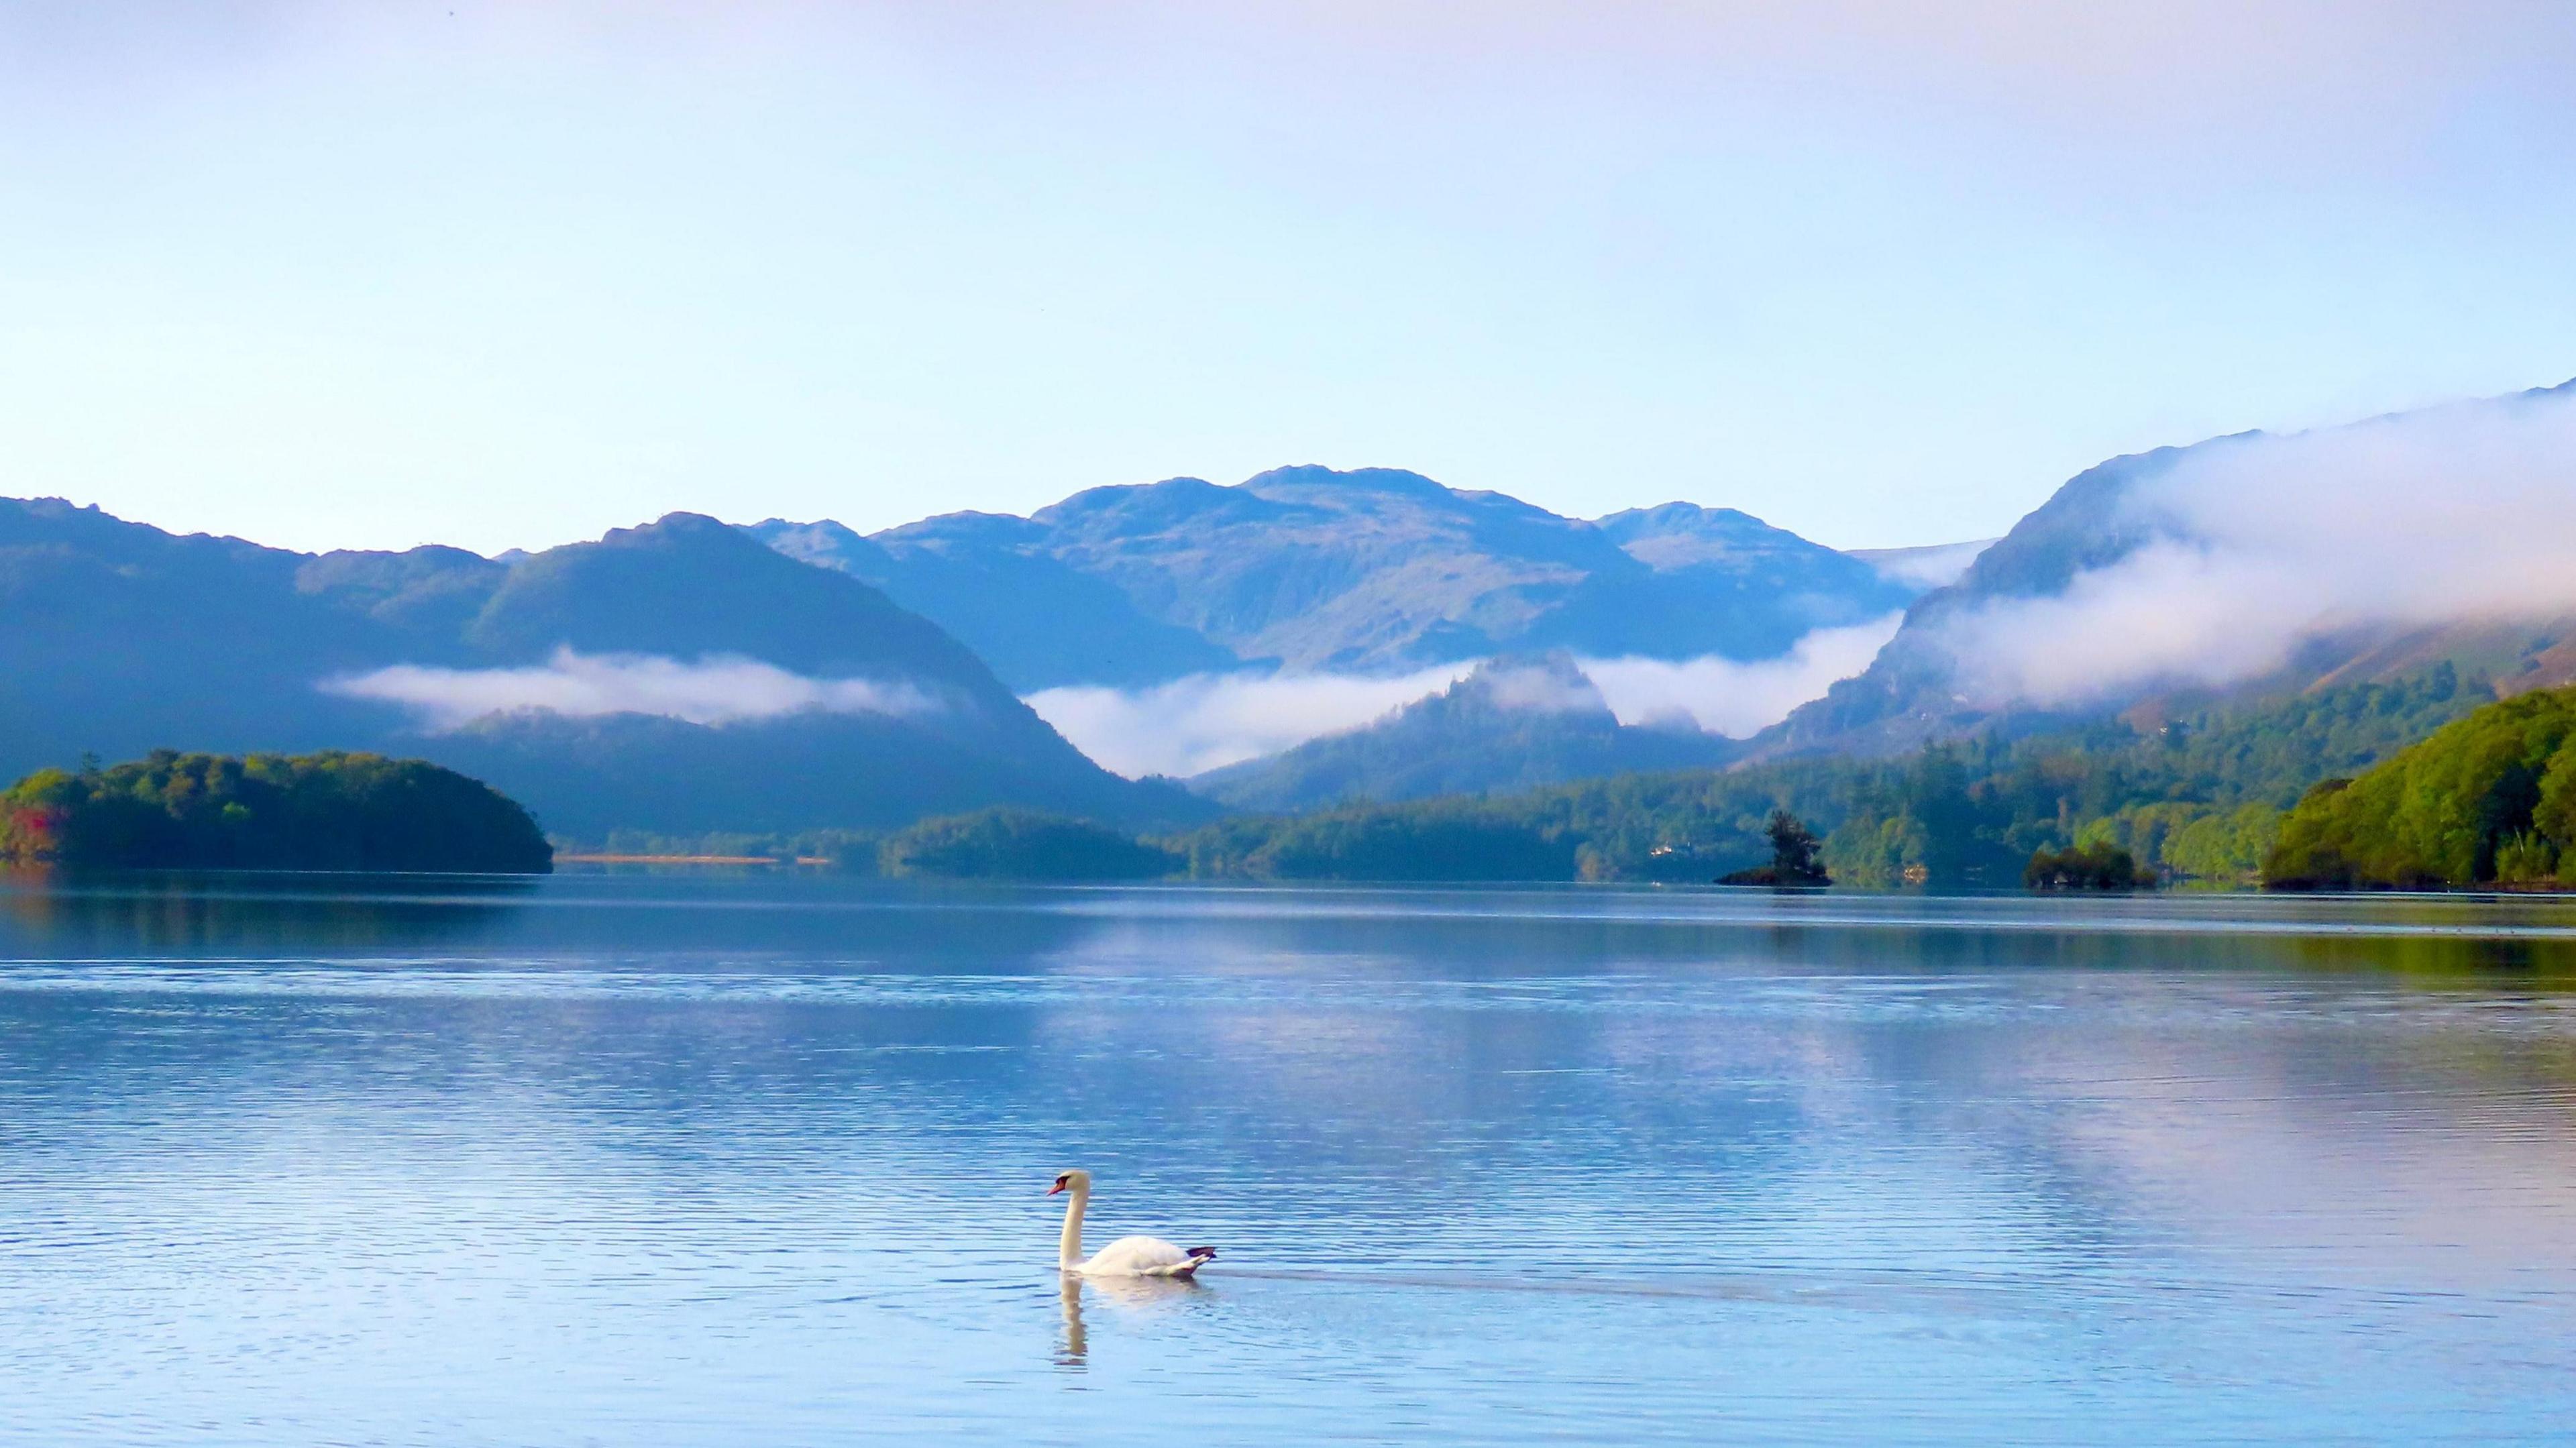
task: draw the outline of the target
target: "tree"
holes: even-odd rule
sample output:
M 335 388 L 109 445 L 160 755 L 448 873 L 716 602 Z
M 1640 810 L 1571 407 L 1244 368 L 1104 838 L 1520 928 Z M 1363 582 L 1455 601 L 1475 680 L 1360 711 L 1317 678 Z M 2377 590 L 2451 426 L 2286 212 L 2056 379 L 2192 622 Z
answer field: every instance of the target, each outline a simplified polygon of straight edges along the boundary
M 2095 890 L 2130 890 L 2154 885 L 2153 872 L 2141 871 L 2129 850 L 2107 841 L 2053 851 L 2042 849 L 2035 851 L 2024 871 L 2024 886 L 2036 890 L 2090 889 Z
M 1831 884 L 1831 878 L 1819 859 L 1819 841 L 1798 818 L 1784 808 L 1774 808 L 1763 831 L 1772 845 L 1773 855 L 1769 865 L 1728 875 L 1718 881 L 1723 884 L 1781 887 L 1819 887 Z

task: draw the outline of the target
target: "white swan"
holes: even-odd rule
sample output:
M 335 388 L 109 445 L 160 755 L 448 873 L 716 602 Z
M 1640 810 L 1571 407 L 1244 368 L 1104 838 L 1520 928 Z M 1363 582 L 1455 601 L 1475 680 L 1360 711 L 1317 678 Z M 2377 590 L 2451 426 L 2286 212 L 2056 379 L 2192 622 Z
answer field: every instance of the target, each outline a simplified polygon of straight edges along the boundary
M 1091 1189 L 1091 1177 L 1087 1171 L 1075 1170 L 1058 1174 L 1047 1194 L 1070 1193 L 1060 1246 L 1060 1266 L 1063 1271 L 1101 1277 L 1189 1277 L 1216 1255 L 1213 1247 L 1181 1248 L 1155 1237 L 1133 1236 L 1119 1239 L 1086 1260 L 1082 1252 L 1083 1221 Z

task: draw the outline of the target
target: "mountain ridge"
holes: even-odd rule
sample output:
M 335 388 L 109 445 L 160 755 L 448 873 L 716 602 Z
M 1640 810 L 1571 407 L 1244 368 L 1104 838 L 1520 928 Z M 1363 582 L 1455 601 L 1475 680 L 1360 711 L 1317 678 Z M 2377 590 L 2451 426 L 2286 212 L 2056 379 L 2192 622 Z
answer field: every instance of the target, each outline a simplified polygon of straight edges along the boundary
M 397 553 L 303 554 L 210 535 L 178 535 L 59 500 L 0 500 L 0 600 L 14 626 L 0 633 L 0 665 L 16 683 L 0 700 L 0 770 L 13 776 L 90 754 L 130 758 L 160 747 L 235 753 L 361 748 L 459 767 L 528 804 L 556 831 L 901 824 L 925 814 L 1013 803 L 1134 822 L 1184 822 L 1210 812 L 1175 786 L 1130 783 L 1099 769 L 1030 710 L 962 644 L 853 577 L 796 562 L 712 518 L 686 513 L 506 562 L 437 546 Z M 569 682 L 546 677 L 567 654 L 654 660 L 665 675 L 716 659 L 750 659 L 786 678 L 872 678 L 919 687 L 938 709 L 912 716 L 845 706 L 808 689 L 770 710 L 705 724 L 594 698 L 588 715 L 483 705 L 536 690 L 539 700 L 619 685 L 615 666 Z M 416 701 L 446 690 L 482 716 L 461 730 L 424 725 Z M 801 776 L 783 780 L 762 760 L 783 751 L 804 762 Z
M 1189 476 L 1084 489 L 1027 516 L 951 512 L 863 536 L 836 523 L 766 519 L 749 530 L 783 552 L 857 573 L 977 644 L 1023 692 L 1074 683 L 1140 684 L 1235 667 L 1385 673 L 1512 652 L 1562 648 L 1598 656 L 1765 658 L 1782 654 L 1809 631 L 1876 618 L 1909 602 L 1923 587 L 1736 510 L 1675 502 L 1584 521 L 1495 491 L 1455 489 L 1408 469 L 1273 468 L 1231 486 Z M 1052 604 L 996 618 L 992 584 L 1009 579 Z M 986 584 L 970 594 L 953 582 L 961 573 Z M 1083 659 L 1106 652 L 1120 660 L 1114 670 Z

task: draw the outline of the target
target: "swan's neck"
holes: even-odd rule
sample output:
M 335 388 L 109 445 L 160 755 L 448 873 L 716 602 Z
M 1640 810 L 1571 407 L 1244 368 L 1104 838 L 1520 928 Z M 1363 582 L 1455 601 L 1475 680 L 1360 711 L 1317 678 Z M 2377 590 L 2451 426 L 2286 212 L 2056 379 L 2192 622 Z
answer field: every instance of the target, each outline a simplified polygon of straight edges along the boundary
M 1089 1191 L 1087 1186 L 1077 1186 L 1070 1192 L 1060 1245 L 1060 1264 L 1066 1266 L 1078 1265 L 1083 1259 L 1082 1246 L 1083 1222 Z

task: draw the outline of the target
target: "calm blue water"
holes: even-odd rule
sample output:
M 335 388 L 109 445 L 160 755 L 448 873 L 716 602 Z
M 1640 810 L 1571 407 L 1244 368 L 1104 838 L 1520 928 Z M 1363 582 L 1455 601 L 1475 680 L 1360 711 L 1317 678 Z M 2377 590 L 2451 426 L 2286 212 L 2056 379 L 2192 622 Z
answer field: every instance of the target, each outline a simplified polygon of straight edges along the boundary
M 883 1439 L 1037 1442 L 2498 1443 L 2576 1437 L 2576 906 L 2526 902 L 1790 899 L 1722 892 L 1105 890 L 923 891 L 813 879 L 587 875 L 520 888 L 345 892 L 310 883 L 0 891 L 0 1444 L 822 1444 Z M 1070 1165 L 1096 1172 L 1095 1242 L 1133 1230 L 1221 1246 L 1203 1287 L 1062 1287 L 1047 1180 Z

